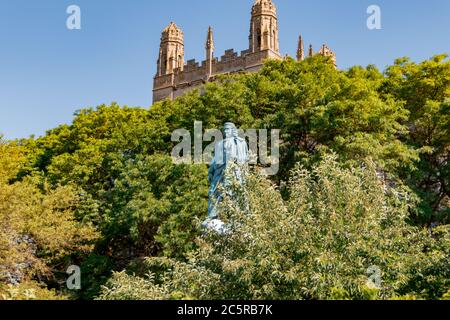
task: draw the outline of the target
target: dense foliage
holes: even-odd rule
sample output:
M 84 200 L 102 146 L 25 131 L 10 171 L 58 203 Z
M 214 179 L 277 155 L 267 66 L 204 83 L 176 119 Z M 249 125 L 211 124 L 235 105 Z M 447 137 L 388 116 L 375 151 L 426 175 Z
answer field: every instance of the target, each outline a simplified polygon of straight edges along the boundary
M 0 157 L 2 164 L 0 169 L 0 297 L 18 299 L 54 297 L 54 292 L 47 290 L 33 280 L 40 279 L 46 279 L 48 283 L 56 282 L 54 273 L 61 269 L 60 265 L 64 262 L 78 261 L 93 249 L 93 245 L 98 238 L 97 232 L 90 224 L 77 221 L 73 209 L 79 202 L 78 196 L 74 188 L 68 185 L 50 189 L 46 183 L 40 187 L 31 178 L 27 178 L 20 182 L 8 183 L 8 179 L 13 178 L 24 156 L 24 149 L 14 144 L 5 144 L 0 141 Z M 13 286 L 21 284 L 17 288 Z
M 401 173 L 403 178 L 421 198 L 421 202 L 417 211 L 417 220 L 423 223 L 431 223 L 437 221 L 449 222 L 450 205 L 450 169 L 449 165 L 450 147 L 450 63 L 443 54 L 420 64 L 416 64 L 405 58 L 397 60 L 394 65 L 386 70 L 387 79 L 383 85 L 382 92 L 393 96 L 398 100 L 403 101 L 404 107 L 411 114 L 405 122 L 410 132 L 404 142 L 420 151 L 420 161 L 416 163 L 415 170 Z
M 198 238 L 199 248 L 190 254 L 189 260 L 185 263 L 165 258 L 149 258 L 139 267 L 134 266 L 130 271 L 115 274 L 102 293 L 102 299 L 278 299 L 353 299 L 398 298 L 405 295 L 416 298 L 434 299 L 442 297 L 450 285 L 450 271 L 447 260 L 450 247 L 448 230 L 435 230 L 432 238 L 426 230 L 408 225 L 405 220 L 408 214 L 408 193 L 390 188 L 379 179 L 374 164 L 368 163 L 365 168 L 344 169 L 332 158 L 328 158 L 310 171 L 296 167 L 289 183 L 291 198 L 285 202 L 274 185 L 258 173 L 246 177 L 246 184 L 243 188 L 235 182 L 233 193 L 234 199 L 227 197 L 219 210 L 219 215 L 229 224 L 229 234 L 221 237 L 214 233 Z M 372 270 L 379 270 L 379 283 L 369 281 L 368 273 Z M 417 290 L 419 277 L 421 290 Z
M 221 298 L 390 298 L 407 295 L 423 298 L 441 298 L 448 289 L 448 238 L 449 192 L 450 62 L 446 56 L 438 56 L 418 64 L 401 58 L 382 73 L 373 66 L 337 70 L 325 57 L 317 56 L 300 63 L 288 58 L 283 61 L 268 61 L 259 73 L 224 76 L 214 83 L 207 84 L 203 93 L 195 91 L 175 100 L 156 103 L 150 109 L 121 107 L 115 104 L 77 111 L 73 123 L 48 131 L 44 137 L 0 143 L 0 293 L 7 298 L 26 297 L 27 287 L 52 288 L 63 291 L 67 265 L 79 264 L 83 272 L 80 298 L 89 299 L 99 296 L 107 298 Z M 207 240 L 202 238 L 198 226 L 207 213 L 207 165 L 174 164 L 169 156 L 174 145 L 170 137 L 174 130 L 184 128 L 193 132 L 194 121 L 202 121 L 203 129 L 220 128 L 226 120 L 245 128 L 281 129 L 281 171 L 269 181 L 255 175 L 250 194 L 256 197 L 252 213 L 241 218 L 256 216 L 255 228 L 266 227 L 259 237 L 249 223 L 246 233 L 255 235 L 255 243 L 250 245 L 243 239 L 229 239 L 230 251 L 211 250 Z M 379 267 L 386 276 L 383 290 L 366 289 L 361 282 L 370 263 Z M 150 267 L 153 279 L 134 277 L 122 270 L 133 270 L 142 275 Z M 161 282 L 170 264 L 180 270 L 169 277 L 172 282 Z M 280 239 L 281 222 L 292 220 L 296 221 L 285 230 L 288 234 Z M 220 291 L 214 290 L 214 282 L 222 285 L 227 276 L 231 282 Z M 19 286 L 10 279 L 18 267 L 20 272 Z M 256 248 L 264 243 L 266 248 L 256 257 Z M 370 158 L 370 171 L 360 168 Z M 136 291 L 126 292 L 126 283 L 132 284 Z M 336 154 L 336 160 L 323 162 L 330 154 Z M 112 275 L 108 289 L 100 289 Z M 386 193 L 379 183 L 384 183 L 390 191 Z M 56 291 L 50 292 L 42 298 L 55 296 Z M 328 187 L 334 190 L 333 194 L 325 193 Z M 144 265 L 138 262 L 149 256 Z M 271 253 L 283 247 L 274 257 Z M 303 191 L 316 196 L 306 196 Z

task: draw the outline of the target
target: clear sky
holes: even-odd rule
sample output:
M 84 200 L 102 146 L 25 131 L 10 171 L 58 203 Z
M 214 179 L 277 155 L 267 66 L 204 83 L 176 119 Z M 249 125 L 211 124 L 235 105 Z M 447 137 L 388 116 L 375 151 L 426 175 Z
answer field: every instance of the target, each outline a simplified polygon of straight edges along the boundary
M 255 0 L 125 0 L 0 0 L 0 132 L 10 139 L 44 134 L 46 130 L 71 121 L 76 110 L 114 101 L 122 105 L 150 107 L 152 98 L 152 79 L 155 73 L 161 30 L 172 20 L 185 31 L 185 59 L 204 59 L 204 44 L 208 26 L 213 25 L 215 35 L 216 56 L 220 56 L 228 47 L 240 51 L 247 48 L 251 5 Z M 317 50 L 324 41 L 337 53 L 339 69 L 351 66 L 374 64 L 383 69 L 397 57 L 408 56 L 418 62 L 439 53 L 450 53 L 450 0 L 273 0 L 278 8 L 280 35 L 280 48 L 283 54 L 295 55 L 298 35 L 302 34 L 307 45 L 312 42 Z M 366 25 L 367 7 L 372 4 L 379 5 L 382 13 L 382 30 L 369 30 Z M 66 29 L 67 6 L 77 4 L 81 9 L 81 30 Z

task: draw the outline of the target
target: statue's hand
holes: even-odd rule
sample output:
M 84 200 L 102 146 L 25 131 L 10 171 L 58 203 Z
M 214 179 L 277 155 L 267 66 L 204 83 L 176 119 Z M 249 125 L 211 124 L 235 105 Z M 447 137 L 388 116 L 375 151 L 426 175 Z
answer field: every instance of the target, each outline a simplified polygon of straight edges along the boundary
M 211 184 L 214 175 L 215 169 L 215 164 L 213 161 L 210 166 L 208 172 L 208 179 Z
M 208 180 L 210 184 L 213 182 L 214 172 L 209 172 L 208 176 Z

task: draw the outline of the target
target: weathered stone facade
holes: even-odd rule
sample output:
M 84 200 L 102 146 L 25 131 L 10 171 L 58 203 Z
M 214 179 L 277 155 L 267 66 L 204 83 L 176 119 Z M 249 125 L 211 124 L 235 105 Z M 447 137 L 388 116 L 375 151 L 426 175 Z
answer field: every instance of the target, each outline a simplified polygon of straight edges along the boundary
M 256 0 L 252 8 L 249 41 L 249 49 L 243 51 L 239 54 L 232 49 L 226 50 L 224 55 L 219 59 L 214 57 L 214 42 L 212 28 L 208 30 L 205 48 L 206 52 L 206 59 L 200 63 L 190 59 L 185 65 L 184 58 L 184 33 L 172 21 L 162 33 L 159 56 L 157 67 L 157 73 L 154 79 L 153 94 L 153 101 L 157 102 L 167 98 L 173 99 L 201 86 L 209 81 L 213 81 L 216 75 L 243 72 L 256 72 L 262 67 L 265 59 L 282 59 L 279 49 L 278 26 L 277 12 L 272 0 Z M 325 44 L 319 53 L 324 55 L 331 56 L 334 62 L 336 61 L 335 55 Z M 298 58 L 303 61 L 304 55 L 303 42 L 300 36 Z

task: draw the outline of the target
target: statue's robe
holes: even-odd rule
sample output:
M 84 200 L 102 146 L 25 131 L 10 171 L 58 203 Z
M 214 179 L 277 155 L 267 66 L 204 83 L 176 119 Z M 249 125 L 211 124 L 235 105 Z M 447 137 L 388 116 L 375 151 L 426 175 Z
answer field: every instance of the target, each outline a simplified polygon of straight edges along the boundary
M 215 146 L 215 153 L 209 169 L 209 181 L 211 185 L 209 192 L 209 202 L 208 215 L 210 219 L 214 219 L 218 217 L 215 211 L 215 207 L 218 201 L 220 201 L 221 195 L 218 189 L 220 185 L 224 185 L 226 188 L 225 174 L 226 170 L 230 163 L 244 164 L 248 162 L 249 159 L 248 148 L 246 141 L 239 137 L 231 137 L 218 142 Z M 234 173 L 237 180 L 242 182 L 242 178 L 240 176 L 240 172 L 236 171 Z

